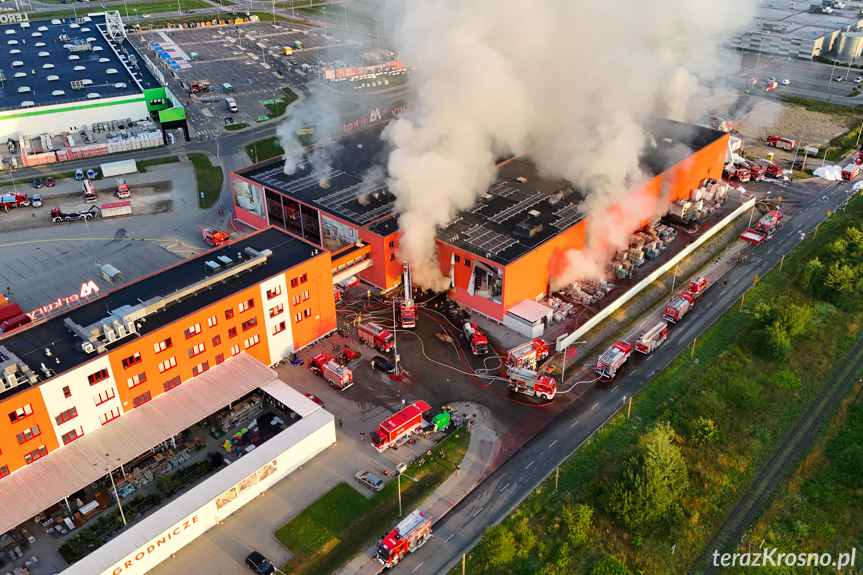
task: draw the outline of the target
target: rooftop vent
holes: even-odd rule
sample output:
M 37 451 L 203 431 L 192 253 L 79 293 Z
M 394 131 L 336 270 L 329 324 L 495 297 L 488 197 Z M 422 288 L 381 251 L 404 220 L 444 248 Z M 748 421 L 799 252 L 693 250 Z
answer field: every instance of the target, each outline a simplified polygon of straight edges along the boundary
M 65 91 L 61 90 L 56 90 L 52 92 L 52 96 L 56 97 L 65 95 Z
M 224 255 L 220 255 L 217 259 L 223 268 L 227 269 L 235 265 L 235 262 L 230 258 Z
M 527 219 L 516 225 L 514 229 L 514 235 L 521 237 L 532 237 L 542 231 L 543 225 L 530 219 Z
M 219 271 L 221 268 L 219 264 L 215 262 L 210 260 L 205 262 L 205 270 L 207 275 L 211 275 Z
M 50 82 L 51 81 L 57 81 L 59 80 L 59 76 L 57 75 L 50 75 L 48 76 L 47 76 L 46 80 Z
M 110 59 L 108 58 L 101 58 L 97 61 L 99 61 L 99 63 L 106 63 L 110 62 Z
M 35 106 L 35 102 L 31 101 L 24 101 L 21 103 L 21 107 L 24 108 L 30 108 Z
M 368 194 L 363 194 L 358 197 L 358 202 L 363 206 L 367 206 L 371 203 L 368 197 Z
M 74 67 L 74 71 L 85 71 L 86 69 L 86 67 L 82 65 L 79 65 Z
M 41 51 L 43 52 L 39 52 L 38 55 L 40 57 L 49 57 L 50 55 L 50 53 L 46 51 Z
M 539 211 L 535 210 L 531 210 L 528 212 L 530 216 L 537 217 L 541 215 L 541 214 Z
M 523 184 L 527 182 L 527 178 L 523 177 L 519 177 L 515 178 L 515 181 L 521 184 Z
M 27 73 L 23 72 L 18 72 L 14 74 L 15 79 L 16 78 L 22 78 L 27 77 Z
M 56 66 L 53 65 L 55 64 L 47 63 L 42 66 L 43 69 L 52 69 Z

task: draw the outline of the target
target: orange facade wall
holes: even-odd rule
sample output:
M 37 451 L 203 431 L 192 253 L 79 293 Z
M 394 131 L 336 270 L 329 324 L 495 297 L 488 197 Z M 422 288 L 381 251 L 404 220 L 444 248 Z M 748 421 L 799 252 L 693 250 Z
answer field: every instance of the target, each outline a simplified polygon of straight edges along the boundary
M 375 234 L 363 228 L 357 228 L 358 238 L 371 246 L 371 253 L 373 265 L 358 274 L 362 280 L 383 290 L 391 288 L 398 282 L 403 270 L 401 261 L 395 255 L 398 248 L 398 232 L 384 237 Z M 328 218 L 334 216 L 328 214 Z
M 38 388 L 31 387 L 4 401 L 0 406 L 0 470 L 0 477 L 26 465 L 24 456 L 43 445 L 49 453 L 59 446 L 53 426 L 52 415 L 48 413 L 41 394 Z M 20 444 L 15 436 L 34 426 L 39 426 L 39 435 Z M 32 415 L 26 416 L 13 423 L 9 415 L 26 406 L 32 409 Z
M 301 302 L 297 305 L 291 305 L 291 323 L 296 348 L 302 347 L 326 334 L 336 329 L 336 312 L 333 294 L 332 269 L 329 251 L 323 253 L 300 266 L 286 272 L 289 302 L 293 302 L 297 296 Z M 304 291 L 310 291 L 310 300 L 303 300 Z M 307 275 L 306 281 L 302 282 L 302 273 Z M 297 286 L 292 288 L 292 280 L 296 280 Z M 298 320 L 296 314 L 301 316 Z

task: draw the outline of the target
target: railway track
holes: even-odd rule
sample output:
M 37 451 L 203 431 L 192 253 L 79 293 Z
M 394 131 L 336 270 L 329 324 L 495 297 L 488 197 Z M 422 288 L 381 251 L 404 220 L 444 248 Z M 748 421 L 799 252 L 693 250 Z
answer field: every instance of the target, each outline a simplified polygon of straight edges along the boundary
M 811 402 L 792 429 L 788 432 L 752 484 L 714 535 L 709 544 L 686 575 L 707 575 L 714 572 L 716 568 L 712 560 L 712 553 L 717 550 L 721 553 L 732 552 L 732 548 L 779 484 L 786 472 L 797 459 L 808 440 L 817 434 L 822 422 L 855 375 L 863 366 L 863 338 L 858 339 L 817 397 Z

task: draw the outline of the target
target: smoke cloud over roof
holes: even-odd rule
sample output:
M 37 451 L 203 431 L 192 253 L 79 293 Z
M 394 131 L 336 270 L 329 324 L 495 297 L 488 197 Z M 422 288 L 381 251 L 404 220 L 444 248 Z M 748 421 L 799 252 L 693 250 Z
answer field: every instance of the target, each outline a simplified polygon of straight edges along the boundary
M 385 133 L 393 148 L 388 161 L 390 188 L 396 196 L 401 229 L 400 256 L 411 263 L 414 283 L 444 290 L 450 281 L 440 273 L 435 253 L 434 230 L 447 224 L 459 210 L 469 208 L 495 178 L 495 160 L 510 154 L 530 156 L 545 177 L 563 177 L 588 194 L 583 209 L 591 214 L 587 247 L 569 255 L 557 273 L 559 283 L 601 275 L 609 251 L 627 244 L 632 231 L 663 208 L 650 201 L 635 201 L 622 208 L 612 206 L 647 178 L 638 165 L 642 150 L 650 143 L 644 126 L 651 115 L 683 120 L 704 115 L 699 103 L 717 96 L 698 82 L 724 69 L 734 71 L 738 57 L 719 47 L 749 17 L 746 0 L 643 0 L 608 3 L 555 0 L 533 3 L 511 0 L 437 0 L 426 2 L 405 1 L 396 39 L 403 60 L 416 69 L 410 77 L 421 105 L 390 124 Z

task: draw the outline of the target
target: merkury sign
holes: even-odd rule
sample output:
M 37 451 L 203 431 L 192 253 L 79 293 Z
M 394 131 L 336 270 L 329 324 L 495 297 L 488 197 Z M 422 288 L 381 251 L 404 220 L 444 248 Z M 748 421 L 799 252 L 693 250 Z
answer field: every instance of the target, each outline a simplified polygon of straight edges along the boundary
M 401 113 L 409 110 L 416 104 L 413 102 L 409 102 L 397 107 L 384 109 L 378 108 L 372 109 L 368 115 L 357 119 L 351 122 L 347 122 L 343 123 L 343 132 L 348 133 L 360 128 L 369 126 L 381 121 L 394 118 Z
M 65 305 L 73 304 L 84 298 L 97 294 L 100 290 L 98 286 L 93 280 L 81 284 L 79 294 L 73 294 L 66 297 L 59 298 L 55 301 L 25 314 L 33 321 L 39 319 L 48 315 L 48 314 L 61 308 Z
M 10 13 L 0 13 L 0 25 L 5 24 L 9 24 L 29 22 L 29 18 L 27 13 L 19 12 L 14 12 Z

